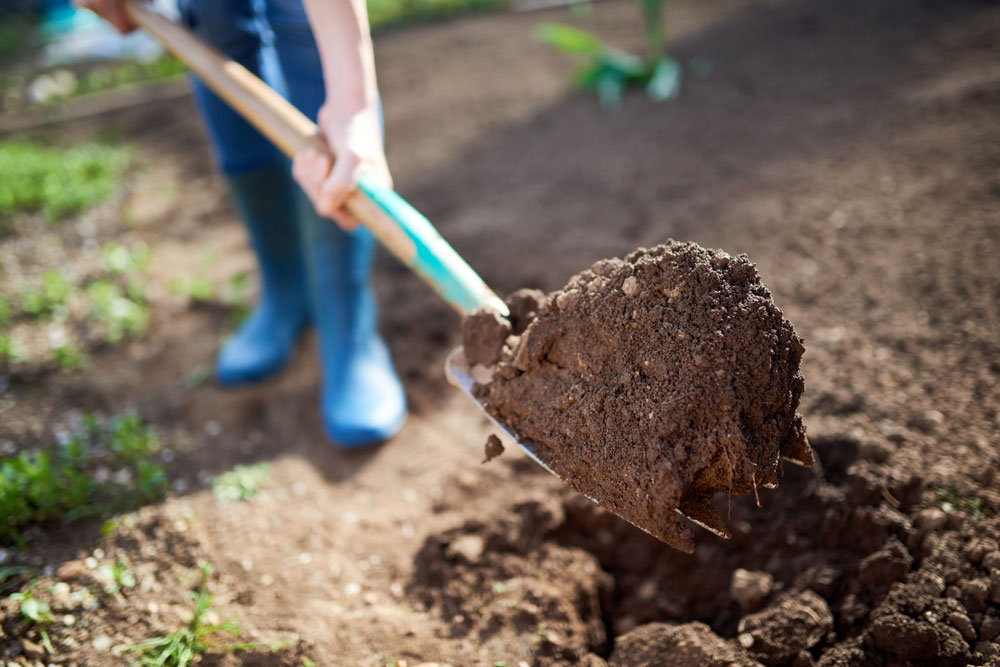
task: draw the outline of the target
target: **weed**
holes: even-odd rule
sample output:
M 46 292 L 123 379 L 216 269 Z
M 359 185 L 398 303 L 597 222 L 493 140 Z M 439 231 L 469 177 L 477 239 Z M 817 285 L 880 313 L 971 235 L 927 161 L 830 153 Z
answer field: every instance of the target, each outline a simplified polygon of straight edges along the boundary
M 171 292 L 188 297 L 192 301 L 208 302 L 214 298 L 215 292 L 215 286 L 204 276 L 197 275 L 187 278 L 175 278 L 171 280 L 170 285 Z
M 151 258 L 151 253 L 148 245 L 142 242 L 137 243 L 130 248 L 120 243 L 114 242 L 105 245 L 101 252 L 101 264 L 106 272 L 114 274 L 127 274 L 146 270 L 149 266 Z
M 59 271 L 50 269 L 44 272 L 37 287 L 24 289 L 20 296 L 22 312 L 27 316 L 34 319 L 62 316 L 65 312 L 65 304 L 74 285 Z
M 106 428 L 94 418 L 88 424 L 86 418 L 84 432 L 69 438 L 52 452 L 25 452 L 0 460 L 0 544 L 25 544 L 21 531 L 26 525 L 59 519 L 68 521 L 131 508 L 142 502 L 159 499 L 167 489 L 166 472 L 150 458 L 160 449 L 160 442 L 154 431 L 143 424 L 136 414 L 128 414 L 110 419 Z M 94 473 L 98 462 L 109 467 L 131 471 L 128 475 L 113 480 L 98 482 Z
M 150 315 L 147 307 L 141 303 L 144 297 L 133 289 L 133 294 L 125 294 L 117 284 L 109 280 L 99 280 L 88 286 L 87 293 L 94 305 L 90 315 L 93 319 L 103 324 L 105 330 L 104 334 L 106 341 L 113 344 L 119 342 L 126 336 L 141 336 L 147 329 Z
M 122 149 L 91 143 L 64 149 L 50 148 L 22 140 L 11 140 L 0 143 L 0 173 L 4 174 L 0 182 L 0 218 L 22 211 L 39 210 L 51 221 L 80 212 L 105 199 L 113 192 L 116 183 L 128 159 L 128 152 Z
M 13 314 L 13 310 L 9 300 L 1 295 L 0 297 L 0 327 L 6 326 L 12 318 Z
M 992 516 L 991 510 L 987 507 L 982 499 L 971 496 L 961 495 L 958 491 L 955 483 L 951 482 L 945 487 L 938 488 L 935 495 L 935 502 L 945 513 L 950 513 L 958 509 L 963 510 L 977 517 L 988 517 Z
M 100 578 L 105 582 L 105 590 L 111 595 L 116 595 L 121 591 L 125 589 L 135 587 L 137 582 L 134 574 L 122 560 L 118 559 L 114 565 L 103 565 L 98 568 L 97 573 Z
M 13 364 L 26 362 L 28 359 L 27 351 L 21 343 L 7 334 L 0 334 L 0 363 Z
M 245 501 L 253 498 L 259 493 L 261 485 L 267 480 L 269 472 L 266 463 L 257 463 L 249 466 L 236 466 L 233 470 L 222 473 L 213 480 L 212 489 L 215 496 L 221 501 Z
M 49 654 L 55 653 L 45 627 L 51 624 L 53 620 L 50 607 L 48 603 L 33 596 L 33 590 L 37 584 L 37 580 L 30 583 L 26 589 L 10 595 L 9 599 L 18 603 L 20 616 L 37 629 L 41 638 L 43 645 Z
M 653 101 L 662 101 L 676 96 L 680 89 L 681 69 L 676 60 L 668 56 L 665 46 L 665 32 L 663 24 L 663 0 L 638 0 L 642 10 L 646 55 L 642 57 L 625 52 L 605 44 L 597 37 L 566 25 L 542 23 L 535 27 L 535 34 L 539 40 L 568 55 L 581 58 L 585 61 L 573 74 L 574 83 L 581 89 L 595 91 L 605 107 L 619 106 L 626 86 L 642 86 Z
M 213 596 L 208 589 L 208 579 L 212 571 L 211 565 L 204 561 L 199 562 L 200 576 L 197 590 L 188 594 L 194 599 L 195 605 L 192 616 L 184 627 L 168 635 L 151 638 L 128 650 L 140 652 L 142 657 L 135 665 L 139 667 L 187 667 L 196 656 L 214 649 L 237 650 L 251 647 L 247 645 L 229 645 L 219 644 L 211 640 L 211 636 L 218 633 L 239 634 L 239 628 L 233 621 L 215 625 L 206 623 L 204 618 L 211 606 Z
M 53 347 L 51 350 L 52 359 L 60 370 L 65 373 L 69 373 L 80 369 L 86 366 L 89 361 L 87 354 L 70 343 L 67 342 Z
M 161 445 L 159 438 L 153 428 L 144 425 L 140 416 L 136 413 L 130 412 L 115 417 L 110 420 L 109 432 L 111 449 L 129 461 L 141 462 L 160 451 Z

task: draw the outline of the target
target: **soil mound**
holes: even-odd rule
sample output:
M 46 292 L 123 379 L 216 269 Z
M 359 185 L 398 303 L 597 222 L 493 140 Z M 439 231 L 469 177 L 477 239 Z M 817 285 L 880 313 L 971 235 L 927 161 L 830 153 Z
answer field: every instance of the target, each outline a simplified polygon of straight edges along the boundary
M 601 260 L 546 297 L 522 289 L 510 298 L 513 323 L 483 310 L 467 317 L 463 325 L 463 342 L 470 364 L 495 365 L 491 378 L 473 388 L 486 410 L 526 442 L 534 443 L 537 455 L 573 488 L 674 547 L 692 551 L 692 531 L 674 510 L 723 535 L 727 530 L 709 503 L 715 493 L 744 494 L 776 485 L 779 456 L 812 466 L 812 456 L 797 409 L 804 384 L 798 366 L 804 347 L 758 277 L 754 265 L 744 256 L 734 257 L 690 243 L 671 242 L 649 249 L 639 249 L 623 259 Z

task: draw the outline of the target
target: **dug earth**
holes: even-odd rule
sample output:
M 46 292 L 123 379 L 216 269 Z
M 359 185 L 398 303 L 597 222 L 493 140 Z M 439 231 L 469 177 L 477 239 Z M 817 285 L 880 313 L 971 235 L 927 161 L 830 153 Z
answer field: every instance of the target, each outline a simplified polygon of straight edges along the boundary
M 740 495 L 776 485 L 779 457 L 811 467 L 814 458 L 797 410 L 804 385 L 798 366 L 805 347 L 773 301 L 748 258 L 671 240 L 663 245 L 635 251 L 623 259 L 602 260 L 572 278 L 563 288 L 547 295 L 535 290 L 519 290 L 508 297 L 509 318 L 488 310 L 475 311 L 462 321 L 463 346 L 467 362 L 478 370 L 473 391 L 488 413 L 509 429 L 522 443 L 531 443 L 537 456 L 572 488 L 677 549 L 693 552 L 692 527 L 677 513 L 724 536 L 726 527 L 709 502 L 717 492 Z

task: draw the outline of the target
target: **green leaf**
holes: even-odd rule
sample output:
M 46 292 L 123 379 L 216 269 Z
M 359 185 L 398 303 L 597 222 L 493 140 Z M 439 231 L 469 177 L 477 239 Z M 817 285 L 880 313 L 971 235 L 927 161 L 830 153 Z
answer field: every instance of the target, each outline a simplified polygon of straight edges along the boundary
M 649 97 L 655 101 L 662 101 L 676 97 L 680 90 L 681 78 L 681 69 L 676 60 L 668 57 L 663 57 L 656 62 L 652 75 L 646 87 L 646 91 Z
M 540 23 L 534 27 L 534 33 L 537 39 L 551 46 L 561 52 L 568 54 L 596 57 L 605 51 L 606 47 L 599 39 L 588 33 L 569 26 L 551 23 Z
M 599 99 L 602 105 L 606 108 L 616 108 L 620 106 L 626 82 L 626 77 L 620 72 L 610 68 L 606 68 L 598 80 L 596 88 Z

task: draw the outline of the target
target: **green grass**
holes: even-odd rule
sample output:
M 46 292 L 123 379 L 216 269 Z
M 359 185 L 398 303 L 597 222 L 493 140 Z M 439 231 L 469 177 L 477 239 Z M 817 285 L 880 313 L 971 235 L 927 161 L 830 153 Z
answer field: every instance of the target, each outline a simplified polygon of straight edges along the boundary
M 151 458 L 160 450 L 160 442 L 152 428 L 145 425 L 136 414 L 124 414 L 104 423 L 92 417 L 83 433 L 76 434 L 53 451 L 22 452 L 16 456 L 0 459 L 0 544 L 24 545 L 23 530 L 29 525 L 55 520 L 69 521 L 132 508 L 144 502 L 156 500 L 165 494 L 167 487 L 166 472 Z M 127 469 L 130 473 L 126 481 L 97 481 L 94 474 L 99 465 L 115 470 Z
M 22 140 L 0 142 L 0 217 L 0 222 L 6 217 L 25 211 L 41 211 L 50 221 L 81 212 L 110 196 L 129 159 L 129 152 L 125 149 L 94 143 L 88 143 L 65 149 L 53 148 Z
M 507 0 L 368 0 L 367 5 L 370 24 L 373 29 L 434 18 L 453 16 L 461 13 L 499 8 L 508 5 Z
M 223 633 L 237 636 L 241 630 L 234 622 L 225 622 L 217 625 L 205 623 L 205 617 L 211 606 L 213 597 L 208 588 L 208 580 L 212 571 L 211 565 L 202 560 L 199 564 L 200 573 L 198 586 L 195 591 L 189 592 L 189 596 L 194 600 L 194 607 L 191 619 L 182 627 L 169 634 L 148 639 L 129 650 L 141 653 L 141 658 L 133 664 L 138 667 L 186 667 L 199 655 L 215 650 L 237 650 L 257 648 L 253 645 L 241 644 L 220 644 L 213 640 L 211 636 Z

